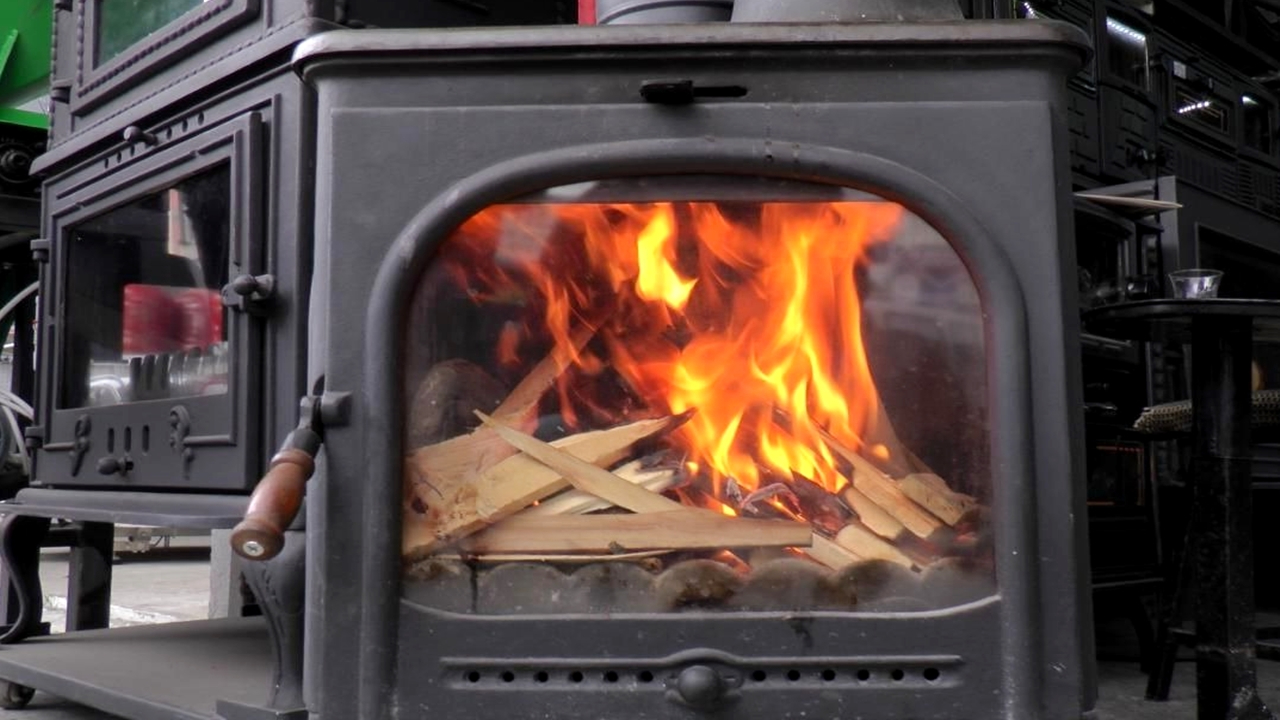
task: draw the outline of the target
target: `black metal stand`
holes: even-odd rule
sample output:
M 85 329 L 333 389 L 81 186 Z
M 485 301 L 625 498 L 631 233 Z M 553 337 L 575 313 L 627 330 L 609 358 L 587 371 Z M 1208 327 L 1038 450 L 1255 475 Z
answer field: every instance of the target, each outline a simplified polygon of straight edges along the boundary
M 1250 363 L 1255 335 L 1271 335 L 1280 330 L 1280 303 L 1264 301 L 1218 300 L 1158 300 L 1123 304 L 1097 310 L 1085 315 L 1091 329 L 1102 334 L 1135 339 L 1192 343 L 1192 481 L 1194 485 L 1191 552 L 1195 570 L 1195 601 L 1198 717 L 1202 720 L 1270 720 L 1276 717 L 1257 695 L 1255 646 L 1250 443 Z
M 1252 355 L 1252 330 L 1250 318 L 1193 318 L 1192 355 L 1193 429 L 1192 433 L 1193 529 L 1195 537 L 1197 645 L 1197 697 L 1199 717 L 1249 720 L 1275 717 L 1256 694 L 1254 607 L 1250 442 L 1250 363 Z

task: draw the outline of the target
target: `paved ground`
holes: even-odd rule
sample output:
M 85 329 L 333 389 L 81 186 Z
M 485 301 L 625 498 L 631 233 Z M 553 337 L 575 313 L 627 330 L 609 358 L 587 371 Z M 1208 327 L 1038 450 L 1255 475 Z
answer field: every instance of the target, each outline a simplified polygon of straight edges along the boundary
M 209 565 L 207 540 L 195 539 L 182 542 L 193 547 L 128 556 L 114 567 L 112 623 L 118 625 L 207 618 L 209 603 Z M 1138 669 L 1133 634 L 1124 622 L 1105 623 L 1097 633 L 1100 652 L 1100 720 L 1194 720 L 1194 664 L 1188 661 L 1178 662 L 1170 702 L 1154 703 L 1143 700 L 1146 678 Z M 111 720 L 115 718 L 38 692 L 30 707 L 21 711 L 0 711 L 0 720 Z M 63 618 L 58 608 L 65 603 L 59 594 L 66 584 L 66 552 L 47 551 L 42 576 L 47 596 L 45 617 L 58 627 Z M 1259 662 L 1259 683 L 1261 695 L 1275 706 L 1280 706 L 1280 662 Z

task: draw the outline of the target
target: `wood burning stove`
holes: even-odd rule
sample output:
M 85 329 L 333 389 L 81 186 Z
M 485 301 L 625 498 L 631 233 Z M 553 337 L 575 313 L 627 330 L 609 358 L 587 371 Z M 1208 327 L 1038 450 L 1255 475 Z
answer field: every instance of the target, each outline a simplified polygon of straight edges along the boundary
M 47 538 L 77 546 L 67 636 L 34 639 L 0 652 L 0 676 L 142 718 L 775 718 L 779 717 L 1080 718 L 1092 715 L 1076 307 L 1065 82 L 1089 54 L 1081 31 L 1056 21 L 654 26 L 334 32 L 303 40 L 289 69 L 270 60 L 320 25 L 287 18 L 394 18 L 403 4 L 307 3 L 212 2 L 176 26 L 209 45 L 186 59 L 169 34 L 133 40 L 134 61 L 109 59 L 61 90 L 48 188 L 44 324 L 36 483 L 4 507 L 0 549 L 18 599 L 0 643 L 40 635 L 39 547 Z M 243 518 L 232 539 L 265 615 L 145 629 L 105 630 L 111 522 L 228 528 Z M 301 416 L 246 506 L 245 493 L 302 391 Z M 59 56 L 56 68 L 114 52 L 97 39 Z M 305 477 L 314 470 L 302 524 L 293 524 Z M 50 517 L 72 517 L 82 525 L 49 534 Z M 125 652 L 137 674 L 108 673 Z M 126 253 L 158 261 L 105 265 Z
M 318 97 L 316 231 L 309 372 L 327 395 L 320 468 L 308 491 L 307 707 L 326 718 L 420 713 L 443 717 L 1084 717 L 1093 707 L 1083 560 L 1082 443 L 1064 105 L 1067 79 L 1085 57 L 1084 35 L 1055 22 L 656 27 L 331 33 L 304 42 L 295 63 Z

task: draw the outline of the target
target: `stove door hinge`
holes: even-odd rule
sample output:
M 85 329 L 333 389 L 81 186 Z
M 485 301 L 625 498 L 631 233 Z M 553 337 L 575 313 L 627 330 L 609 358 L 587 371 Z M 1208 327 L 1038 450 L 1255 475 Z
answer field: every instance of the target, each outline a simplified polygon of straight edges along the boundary
M 24 429 L 23 434 L 26 448 L 30 451 L 34 451 L 39 449 L 44 446 L 45 437 L 44 428 L 40 426 L 30 426 Z
M 332 392 L 326 391 L 319 397 L 319 415 L 324 427 L 345 427 L 350 423 L 351 401 L 351 392 Z
M 243 520 L 231 531 L 232 550 L 247 560 L 264 561 L 273 558 L 284 548 L 284 532 L 293 522 L 301 506 L 307 482 L 315 470 L 314 460 L 323 443 L 325 395 L 333 396 L 330 413 L 337 419 L 344 419 L 349 398 L 345 400 L 346 392 L 306 396 L 300 401 L 299 424 L 286 437 L 280 449 L 271 459 L 268 470 L 253 490 Z
M 43 264 L 49 262 L 49 254 L 51 247 L 51 243 L 49 239 L 39 238 L 30 241 L 29 246 L 33 261 Z
M 221 289 L 222 304 L 227 308 L 257 316 L 265 315 L 275 297 L 276 283 L 274 276 L 270 274 L 254 275 L 245 274 L 237 277 Z

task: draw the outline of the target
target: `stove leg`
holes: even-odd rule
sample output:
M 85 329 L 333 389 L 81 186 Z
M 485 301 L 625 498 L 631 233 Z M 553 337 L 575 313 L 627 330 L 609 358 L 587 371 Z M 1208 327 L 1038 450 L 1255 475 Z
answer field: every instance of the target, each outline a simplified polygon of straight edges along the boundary
M 67 631 L 109 628 L 110 600 L 114 543 L 114 525 L 110 523 L 92 522 L 82 522 L 79 527 L 76 540 L 71 549 L 69 568 L 67 616 Z
M 1199 720 L 1261 720 L 1275 717 L 1257 696 L 1256 684 L 1250 442 L 1250 363 L 1252 351 L 1251 321 L 1195 320 L 1192 362 L 1193 426 L 1192 482 L 1194 487 L 1195 560 L 1197 659 L 1197 711 Z
M 13 643 L 42 633 L 43 596 L 39 575 L 40 550 L 50 525 L 50 518 L 15 515 L 7 515 L 0 523 L 0 560 L 8 581 L 5 600 L 5 625 L 0 633 L 0 643 Z
M 285 532 L 285 545 L 276 557 L 267 561 L 243 563 L 242 567 L 246 581 L 252 590 L 267 623 L 272 650 L 274 671 L 270 695 L 265 707 L 255 708 L 223 701 L 217 703 L 218 716 L 229 720 L 290 720 L 307 716 L 302 695 L 305 568 L 305 534 L 297 531 Z

